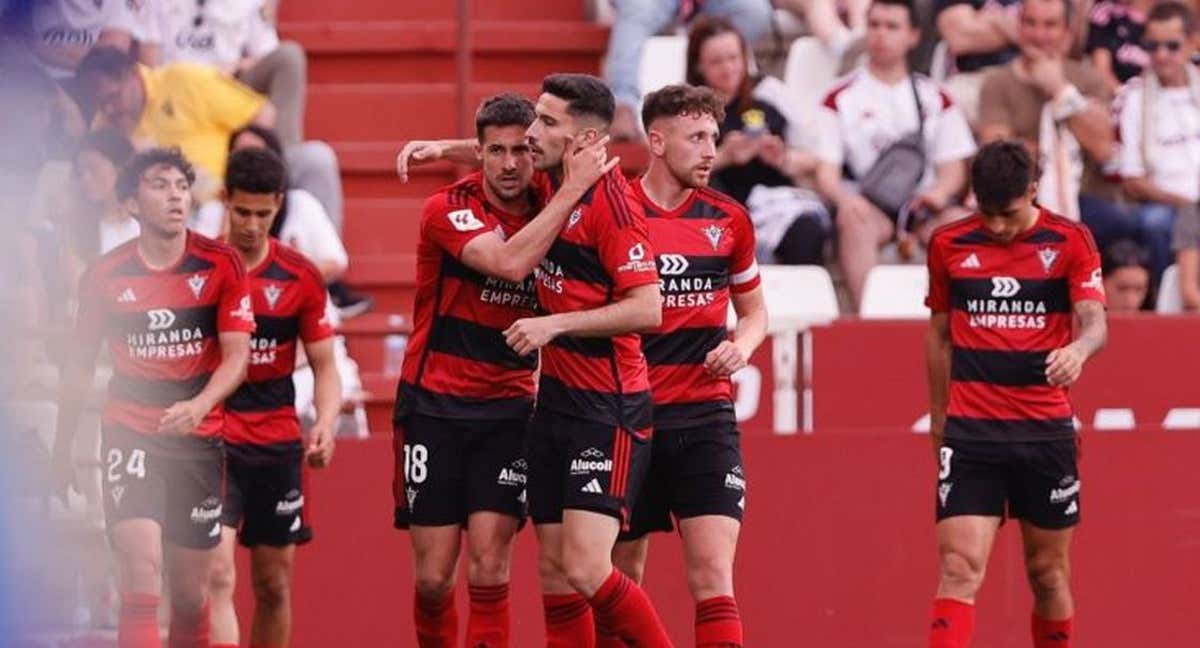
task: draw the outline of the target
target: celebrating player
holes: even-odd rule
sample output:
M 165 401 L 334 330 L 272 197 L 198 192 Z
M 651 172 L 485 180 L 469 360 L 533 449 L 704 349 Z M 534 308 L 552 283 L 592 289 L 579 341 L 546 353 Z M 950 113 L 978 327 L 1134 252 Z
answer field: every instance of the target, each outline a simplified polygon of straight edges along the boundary
M 1073 527 L 1079 523 L 1080 497 L 1076 436 L 1067 388 L 1079 379 L 1084 363 L 1102 347 L 1106 337 L 1105 304 L 1099 255 L 1087 228 L 1036 206 L 1036 166 L 1022 143 L 1002 141 L 983 147 L 972 165 L 972 179 L 980 213 L 936 231 L 930 244 L 928 305 L 933 312 L 927 346 L 930 391 L 931 435 L 939 465 L 936 509 L 941 578 L 933 607 L 929 643 L 930 648 L 962 648 L 969 645 L 974 627 L 974 603 L 997 531 L 1006 515 L 1020 520 L 1028 577 L 1035 598 L 1032 627 L 1035 648 L 1071 647 L 1073 606 L 1068 557 Z M 1078 320 L 1078 335 L 1072 340 L 1072 320 Z
M 530 273 L 544 256 L 571 212 L 596 180 L 619 163 L 619 158 L 606 159 L 605 137 L 576 150 L 563 134 L 556 136 L 554 147 L 567 150 L 565 179 L 552 198 L 544 175 L 534 184 L 533 156 L 524 132 L 535 119 L 529 100 L 508 94 L 486 100 L 476 115 L 477 144 L 471 149 L 483 169 L 437 192 L 423 207 L 418 250 L 418 282 L 413 331 L 404 360 L 395 413 L 395 525 L 408 530 L 413 546 L 416 583 L 415 620 L 420 647 L 448 647 L 456 644 L 457 624 L 453 593 L 462 532 L 466 528 L 471 609 L 467 630 L 467 646 L 508 647 L 510 624 L 508 610 L 509 558 L 513 539 L 525 517 L 526 462 L 523 447 L 533 402 L 536 356 L 518 354 L 506 345 L 504 333 L 515 321 L 533 315 L 536 298 Z
M 341 386 L 334 355 L 333 329 L 326 318 L 326 293 L 319 271 L 302 254 L 268 236 L 282 202 L 287 178 L 284 163 L 269 149 L 244 149 L 231 154 L 226 168 L 223 195 L 229 222 L 228 241 L 237 250 L 247 271 L 256 325 L 246 381 L 226 400 L 225 439 L 227 477 L 222 521 L 223 528 L 212 575 L 212 642 L 218 648 L 238 646 L 238 624 L 233 600 L 235 580 L 235 535 L 251 550 L 251 577 L 255 600 L 251 646 L 287 646 L 290 642 L 290 590 L 295 547 L 313 538 L 304 510 L 303 459 L 317 469 L 329 464 L 334 449 L 333 430 L 341 406 Z M 310 431 L 308 447 L 304 447 L 294 403 L 296 394 L 292 378 L 300 343 L 314 375 L 317 418 Z
M 641 336 L 654 398 L 654 436 L 650 475 L 634 510 L 630 532 L 623 533 L 614 553 L 616 564 L 639 583 L 643 574 L 650 531 L 671 531 L 671 513 L 678 517 L 690 591 L 696 601 L 695 634 L 697 646 L 737 647 L 744 641 L 733 589 L 733 563 L 745 502 L 745 480 L 729 375 L 742 368 L 765 337 L 767 317 L 755 255 L 754 231 L 747 212 L 733 199 L 706 187 L 714 165 L 723 106 L 710 89 L 672 84 L 645 96 L 642 114 L 651 154 L 646 174 L 632 184 L 648 218 L 650 236 L 657 258 L 663 302 L 663 323 L 654 333 Z M 732 341 L 727 337 L 726 318 L 731 299 L 739 320 Z M 607 628 L 599 627 L 598 646 L 624 646 Z
M 185 222 L 191 207 L 192 166 L 175 150 L 153 149 L 136 155 L 122 172 L 117 187 L 123 206 L 139 220 L 141 235 L 95 261 L 81 279 L 76 330 L 68 363 L 64 364 L 54 455 L 57 479 L 64 488 L 73 483 L 72 445 L 82 407 L 87 399 L 100 347 L 106 343 L 114 368 L 102 417 L 104 500 L 108 536 L 118 564 L 121 599 L 118 644 L 124 648 L 161 647 L 157 618 L 164 565 L 171 584 L 170 646 L 209 646 L 208 582 L 213 552 L 221 537 L 223 458 L 221 436 L 225 418 L 221 404 L 245 378 L 254 319 L 242 262 L 233 248 L 187 232 Z

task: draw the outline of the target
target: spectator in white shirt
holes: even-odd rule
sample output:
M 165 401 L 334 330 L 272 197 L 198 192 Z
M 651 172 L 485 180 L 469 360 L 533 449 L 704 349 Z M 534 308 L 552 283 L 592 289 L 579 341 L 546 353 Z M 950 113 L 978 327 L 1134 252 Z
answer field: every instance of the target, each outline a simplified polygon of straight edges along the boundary
M 967 186 L 967 161 L 977 149 L 965 116 L 945 91 L 929 78 L 910 73 L 905 57 L 919 42 L 911 0 L 875 0 L 868 11 L 867 65 L 839 81 L 826 96 L 818 113 L 817 188 L 825 199 L 835 205 L 840 259 L 854 304 L 859 304 L 867 273 L 877 262 L 879 248 L 895 238 L 908 245 L 912 245 L 905 231 L 895 225 L 903 213 L 887 213 L 860 193 L 853 180 L 865 177 L 890 145 L 921 130 L 926 167 L 910 202 L 900 211 L 912 214 L 924 234 L 949 216 Z M 843 178 L 843 169 L 849 172 L 850 178 Z
M 29 24 L 31 47 L 46 70 L 56 79 L 71 78 L 78 64 L 91 49 L 98 45 L 111 45 L 128 52 L 134 40 L 139 40 L 145 36 L 142 26 L 143 16 L 139 14 L 146 9 L 143 3 L 126 0 L 36 0 L 30 5 Z
M 1119 219 L 1087 219 L 1100 245 L 1122 238 L 1134 238 L 1149 250 L 1152 280 L 1156 280 L 1171 262 L 1171 237 L 1177 209 L 1200 201 L 1200 74 L 1189 60 L 1195 52 L 1193 13 L 1180 2 L 1168 1 L 1156 5 L 1148 14 L 1143 45 L 1150 55 L 1150 68 L 1128 83 L 1118 101 L 1120 138 L 1119 171 L 1124 192 L 1138 203 L 1132 214 L 1121 214 Z
M 152 65 L 184 61 L 208 64 L 223 70 L 269 98 L 279 111 L 276 129 L 286 149 L 302 143 L 306 74 L 305 52 L 297 42 L 280 42 L 270 15 L 271 5 L 263 0 L 155 0 L 146 21 L 146 36 L 141 54 L 143 62 Z

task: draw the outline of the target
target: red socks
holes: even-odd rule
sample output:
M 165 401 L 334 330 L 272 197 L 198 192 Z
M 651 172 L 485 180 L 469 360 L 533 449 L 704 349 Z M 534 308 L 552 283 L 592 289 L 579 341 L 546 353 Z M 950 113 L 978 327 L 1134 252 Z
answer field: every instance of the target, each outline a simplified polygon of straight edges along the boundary
M 507 648 L 509 644 L 510 630 L 509 607 L 509 585 L 507 583 L 493 586 L 469 585 L 470 613 L 468 621 L 466 645 L 475 648 Z
M 118 637 L 118 648 L 161 648 L 162 645 L 157 622 L 157 610 L 160 598 L 151 594 L 132 592 L 122 594 L 119 616 Z
M 596 644 L 596 633 L 592 611 L 586 599 L 576 593 L 570 594 L 543 594 L 543 602 L 545 617 L 547 648 L 594 648 Z
M 1073 619 L 1069 618 L 1065 620 L 1051 620 L 1043 619 L 1033 614 L 1031 626 L 1035 648 L 1070 648 L 1072 644 Z
M 192 617 L 180 614 L 173 610 L 169 627 L 168 644 L 170 648 L 210 648 L 210 606 L 206 603 L 196 616 Z
M 597 619 L 596 626 L 596 648 L 625 648 L 626 644 L 622 641 L 613 628 L 601 622 L 601 620 Z
M 612 628 L 618 636 L 645 648 L 672 648 L 672 644 L 651 603 L 645 593 L 639 586 L 618 570 L 614 569 L 589 602 L 594 611 L 598 625 Z
M 696 608 L 695 635 L 697 648 L 743 648 L 743 632 L 736 600 L 731 596 L 719 596 L 699 601 Z
M 968 648 L 973 633 L 975 612 L 974 605 L 951 599 L 940 598 L 934 600 L 929 637 L 929 648 Z
M 414 615 L 419 648 L 454 648 L 457 640 L 457 616 L 454 601 L 454 591 L 452 590 L 440 600 L 425 599 L 418 591 L 415 599 Z

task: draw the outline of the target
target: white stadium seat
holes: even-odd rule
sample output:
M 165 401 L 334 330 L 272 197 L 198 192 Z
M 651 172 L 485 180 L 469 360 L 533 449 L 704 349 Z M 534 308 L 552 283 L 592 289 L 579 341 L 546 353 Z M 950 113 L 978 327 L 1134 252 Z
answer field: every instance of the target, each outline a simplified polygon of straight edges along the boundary
M 1160 314 L 1177 314 L 1183 312 L 1182 290 L 1177 265 L 1171 265 L 1164 272 L 1160 284 L 1157 297 L 1156 312 Z
M 823 266 L 807 266 L 765 265 L 760 268 L 764 297 L 768 312 L 768 332 L 772 337 L 772 359 L 775 382 L 773 398 L 774 414 L 773 429 L 778 434 L 793 434 L 797 432 L 798 406 L 796 376 L 801 373 L 801 389 L 805 403 L 803 428 L 805 432 L 812 432 L 811 339 L 808 330 L 810 326 L 830 323 L 839 316 L 839 308 L 832 278 Z M 804 344 L 806 351 L 802 355 L 799 342 Z M 731 311 L 731 326 L 735 319 Z
M 924 265 L 877 265 L 869 273 L 865 282 L 862 303 L 859 310 L 860 316 L 865 319 L 922 319 L 929 317 L 929 310 L 924 304 L 928 281 L 928 271 Z
M 639 68 L 639 86 L 642 96 L 665 86 L 684 82 L 686 75 L 686 59 L 687 37 L 680 35 L 653 36 L 645 42 L 642 50 Z
M 840 63 L 816 37 L 803 37 L 795 40 L 790 47 L 785 67 L 784 81 L 792 93 L 803 102 L 814 105 L 820 102 L 824 93 L 837 77 L 836 73 Z

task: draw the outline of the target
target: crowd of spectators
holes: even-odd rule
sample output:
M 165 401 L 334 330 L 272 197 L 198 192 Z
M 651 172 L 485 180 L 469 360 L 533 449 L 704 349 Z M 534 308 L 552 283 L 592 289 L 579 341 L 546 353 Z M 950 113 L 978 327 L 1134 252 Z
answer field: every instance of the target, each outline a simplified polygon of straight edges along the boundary
M 686 79 L 716 89 L 728 101 L 713 184 L 748 205 L 758 233 L 760 259 L 765 262 L 827 265 L 841 281 L 851 310 L 858 306 L 867 274 L 879 261 L 920 262 L 930 229 L 970 213 L 974 203 L 965 170 L 977 146 L 999 139 L 1023 140 L 1040 163 L 1039 204 L 1088 225 L 1106 260 L 1106 276 L 1125 297 L 1114 301 L 1113 310 L 1151 310 L 1167 268 L 1175 264 L 1184 309 L 1200 310 L 1200 75 L 1197 71 L 1196 7 L 1188 2 L 1139 0 L 774 0 L 673 1 L 615 0 L 612 35 L 604 70 L 626 114 L 615 126 L 615 136 L 635 140 L 641 137 L 636 121 L 639 55 L 645 40 L 656 34 L 687 33 Z M 765 72 L 754 51 L 775 36 L 780 10 L 790 10 L 829 53 L 834 66 L 851 70 L 826 87 L 794 87 Z M 914 66 L 920 44 L 933 39 L 944 54 L 932 70 Z

